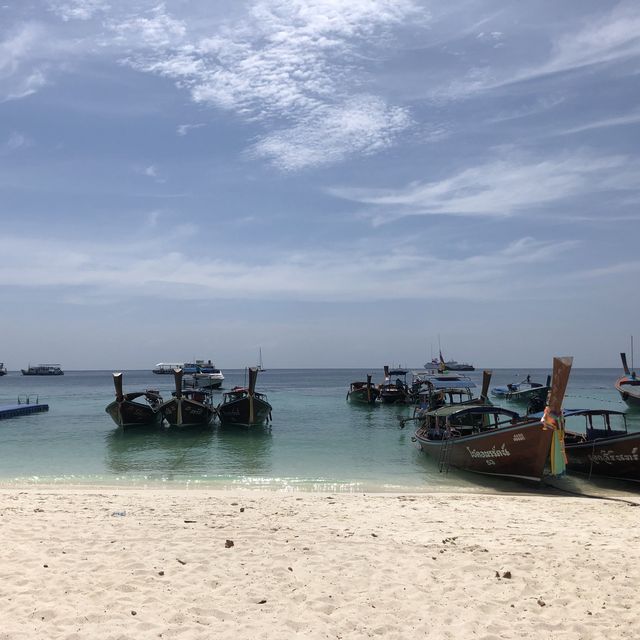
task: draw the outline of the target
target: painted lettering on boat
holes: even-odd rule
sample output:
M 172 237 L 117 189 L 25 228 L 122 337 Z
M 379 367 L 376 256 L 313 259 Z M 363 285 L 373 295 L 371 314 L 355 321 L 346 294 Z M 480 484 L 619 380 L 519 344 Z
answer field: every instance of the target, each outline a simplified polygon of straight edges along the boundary
M 490 449 L 486 450 L 482 450 L 474 449 L 467 447 L 466 448 L 468 452 L 472 458 L 479 458 L 489 460 L 494 459 L 492 458 L 506 457 L 511 455 L 510 451 L 506 448 L 506 444 L 502 444 L 502 446 L 498 449 L 496 449 L 495 445 Z
M 608 451 L 603 451 L 596 454 L 589 454 L 588 459 L 595 463 L 611 464 L 615 462 L 628 462 L 637 461 L 640 459 L 638 455 L 638 448 L 635 446 L 629 454 L 620 453 L 617 454 L 610 450 Z
M 514 434 L 513 435 L 513 440 L 514 442 L 525 441 L 525 435 L 522 433 L 516 433 Z

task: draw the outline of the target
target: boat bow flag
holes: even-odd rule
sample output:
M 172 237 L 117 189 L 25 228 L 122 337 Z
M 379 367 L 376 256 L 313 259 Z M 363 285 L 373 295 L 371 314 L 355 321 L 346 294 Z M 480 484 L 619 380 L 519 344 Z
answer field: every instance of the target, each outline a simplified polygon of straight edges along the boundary
M 556 476 L 565 475 L 567 462 L 564 444 L 564 419 L 562 413 L 562 405 L 573 361 L 573 357 L 565 357 L 561 358 L 554 358 L 552 379 L 548 402 L 541 420 L 544 425 L 553 430 L 550 453 L 551 475 Z

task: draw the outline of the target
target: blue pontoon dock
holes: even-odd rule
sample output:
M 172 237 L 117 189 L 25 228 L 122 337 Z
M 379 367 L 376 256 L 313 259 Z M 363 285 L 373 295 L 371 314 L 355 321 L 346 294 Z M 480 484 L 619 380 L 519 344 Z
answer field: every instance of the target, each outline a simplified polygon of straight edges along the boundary
M 0 420 L 22 416 L 36 413 L 45 412 L 49 410 L 48 404 L 30 403 L 19 403 L 17 404 L 0 405 Z

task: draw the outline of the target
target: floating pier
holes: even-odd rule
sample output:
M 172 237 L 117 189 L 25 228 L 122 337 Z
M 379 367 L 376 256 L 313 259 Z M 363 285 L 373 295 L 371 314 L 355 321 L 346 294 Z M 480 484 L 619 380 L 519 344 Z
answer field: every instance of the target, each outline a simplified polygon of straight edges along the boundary
M 12 418 L 37 413 L 49 411 L 49 404 L 42 404 L 35 402 L 37 403 L 23 403 L 4 405 L 0 405 L 0 420 Z

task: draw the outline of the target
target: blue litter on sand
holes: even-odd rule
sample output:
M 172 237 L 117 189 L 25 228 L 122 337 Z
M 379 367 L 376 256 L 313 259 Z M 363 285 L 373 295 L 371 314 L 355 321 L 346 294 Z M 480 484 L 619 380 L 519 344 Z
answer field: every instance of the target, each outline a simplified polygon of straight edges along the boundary
M 22 404 L 0 405 L 0 420 L 22 416 L 41 412 L 45 412 L 49 410 L 49 404 L 37 404 Z

